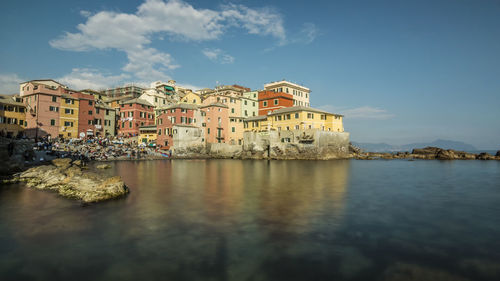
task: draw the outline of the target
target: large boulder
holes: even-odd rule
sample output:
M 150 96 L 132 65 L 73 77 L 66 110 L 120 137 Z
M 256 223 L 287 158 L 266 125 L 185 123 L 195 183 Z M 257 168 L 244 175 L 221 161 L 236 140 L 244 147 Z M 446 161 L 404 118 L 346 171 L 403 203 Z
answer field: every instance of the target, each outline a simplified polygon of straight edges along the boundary
M 128 189 L 120 177 L 111 177 L 83 170 L 77 165 L 71 163 L 71 159 L 57 159 L 52 161 L 52 165 L 37 166 L 29 169 L 16 176 L 12 181 L 25 181 L 29 187 L 44 190 L 52 190 L 65 197 L 81 200 L 86 203 L 97 202 L 111 199 L 122 196 L 128 193 Z
M 500 157 L 500 150 L 497 151 L 495 156 L 498 157 Z
M 443 160 L 452 160 L 456 159 L 456 156 L 453 150 L 444 150 L 440 149 L 437 153 L 436 155 L 436 159 Z
M 476 159 L 481 160 L 489 160 L 496 159 L 493 156 L 485 152 L 483 152 L 478 155 L 477 155 Z
M 427 147 L 423 148 L 419 148 L 413 149 L 411 154 L 426 155 L 435 155 L 442 149 L 437 147 Z

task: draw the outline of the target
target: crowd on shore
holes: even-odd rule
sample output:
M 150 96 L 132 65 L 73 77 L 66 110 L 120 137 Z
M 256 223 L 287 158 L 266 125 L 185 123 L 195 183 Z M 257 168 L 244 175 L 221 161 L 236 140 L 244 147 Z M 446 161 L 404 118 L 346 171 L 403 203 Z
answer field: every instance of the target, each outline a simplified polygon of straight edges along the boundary
M 96 137 L 88 137 L 81 139 L 52 139 L 45 137 L 35 142 L 34 149 L 38 152 L 43 152 L 49 158 L 69 158 L 82 160 L 83 162 L 94 161 L 122 160 L 137 159 L 157 159 L 166 158 L 171 156 L 171 152 L 158 149 L 158 148 L 139 145 L 136 140 L 131 139 Z M 42 161 L 47 159 L 39 159 Z

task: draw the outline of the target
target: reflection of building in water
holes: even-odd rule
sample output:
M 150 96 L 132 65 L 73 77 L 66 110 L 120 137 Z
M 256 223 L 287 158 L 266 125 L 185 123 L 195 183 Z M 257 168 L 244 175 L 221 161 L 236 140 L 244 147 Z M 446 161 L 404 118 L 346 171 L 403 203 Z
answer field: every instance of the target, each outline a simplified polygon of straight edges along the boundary
M 307 231 L 311 231 L 323 224 L 336 223 L 341 219 L 344 207 L 344 199 L 347 186 L 349 167 L 349 161 L 314 161 L 307 165 L 302 161 L 278 161 L 269 163 L 265 177 L 260 177 L 261 184 L 269 188 L 260 190 L 259 199 L 260 218 L 262 226 L 269 227 L 271 232 L 278 235 L 290 232 L 294 233 Z

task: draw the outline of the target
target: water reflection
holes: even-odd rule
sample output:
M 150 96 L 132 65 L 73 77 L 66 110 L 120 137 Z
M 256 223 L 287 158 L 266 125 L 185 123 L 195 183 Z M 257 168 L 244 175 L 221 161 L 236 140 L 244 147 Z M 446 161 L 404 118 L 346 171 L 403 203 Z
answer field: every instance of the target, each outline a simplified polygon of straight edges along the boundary
M 500 275 L 498 226 L 493 223 L 500 214 L 500 192 L 495 193 L 493 182 L 500 181 L 499 165 L 481 163 L 480 178 L 467 182 L 474 170 L 464 164 L 407 162 L 367 161 L 269 161 L 205 160 L 176 160 L 172 161 L 112 162 L 112 169 L 99 172 L 121 175 L 132 191 L 126 198 L 85 207 L 51 193 L 15 187 L 0 189 L 0 269 L 2 280 L 34 279 L 109 280 L 166 280 L 385 280 L 409 279 L 419 276 L 429 280 L 441 275 L 453 278 L 496 280 Z

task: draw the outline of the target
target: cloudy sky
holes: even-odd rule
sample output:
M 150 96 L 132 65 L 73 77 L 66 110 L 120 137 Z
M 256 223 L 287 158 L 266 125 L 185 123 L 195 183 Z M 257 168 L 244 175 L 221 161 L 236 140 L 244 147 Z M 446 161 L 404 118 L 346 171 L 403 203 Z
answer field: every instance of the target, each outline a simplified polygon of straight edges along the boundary
M 77 89 L 88 88 L 100 89 L 129 83 L 148 84 L 152 81 L 174 79 L 179 84 L 193 88 L 214 87 L 216 83 L 244 85 L 253 89 L 261 89 L 264 83 L 284 79 L 305 85 L 312 90 L 311 106 L 345 114 L 345 125 L 353 140 L 361 142 L 386 142 L 394 144 L 450 139 L 467 142 L 483 149 L 500 149 L 500 1 L 481 0 L 381 1 L 225 1 L 138 0 L 134 1 L 23 1 L 7 0 L 0 11 L 0 93 L 9 94 L 17 92 L 19 82 L 32 79 L 53 78 Z

